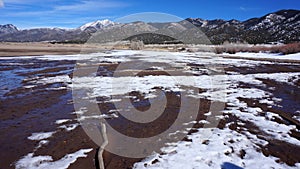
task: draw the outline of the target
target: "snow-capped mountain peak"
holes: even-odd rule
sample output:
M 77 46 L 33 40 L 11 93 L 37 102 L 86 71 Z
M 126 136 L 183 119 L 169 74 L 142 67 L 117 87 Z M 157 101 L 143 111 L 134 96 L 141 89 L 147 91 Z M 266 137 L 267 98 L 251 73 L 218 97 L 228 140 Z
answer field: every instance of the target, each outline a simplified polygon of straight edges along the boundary
M 98 30 L 99 29 L 109 26 L 111 26 L 115 25 L 115 22 L 113 22 L 107 19 L 103 20 L 98 20 L 94 22 L 90 22 L 81 26 L 80 29 L 83 31 L 89 28 L 93 28 Z
M 5 24 L 7 25 L 0 25 L 0 33 L 13 33 L 18 31 L 17 27 L 13 26 L 15 25 L 9 24 Z

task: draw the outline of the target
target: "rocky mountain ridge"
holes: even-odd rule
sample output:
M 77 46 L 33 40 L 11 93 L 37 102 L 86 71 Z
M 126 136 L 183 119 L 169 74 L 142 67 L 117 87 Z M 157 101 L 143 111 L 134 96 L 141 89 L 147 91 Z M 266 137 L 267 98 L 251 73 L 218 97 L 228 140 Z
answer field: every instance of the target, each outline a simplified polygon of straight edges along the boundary
M 78 28 L 72 29 L 48 28 L 39 28 L 23 30 L 20 30 L 12 24 L 0 25 L 0 41 L 19 42 L 33 42 L 44 41 L 67 42 L 74 42 L 83 43 L 87 41 L 90 37 L 96 33 L 102 36 L 102 40 L 111 41 L 126 39 L 131 36 L 137 36 L 137 34 L 147 34 L 147 38 L 151 38 L 148 33 L 155 34 L 162 34 L 185 42 L 185 39 L 192 40 L 186 43 L 207 43 L 207 39 L 213 44 L 220 44 L 226 41 L 234 42 L 261 43 L 281 42 L 286 43 L 300 41 L 300 10 L 283 10 L 268 14 L 259 18 L 253 18 L 245 21 L 231 20 L 226 21 L 221 19 L 211 20 L 206 20 L 199 18 L 188 18 L 185 20 L 179 22 L 165 23 L 153 23 L 135 22 L 123 24 L 114 22 L 107 20 L 97 21 L 85 24 Z M 196 40 L 200 38 L 206 39 L 202 41 Z M 156 43 L 153 39 L 150 43 Z

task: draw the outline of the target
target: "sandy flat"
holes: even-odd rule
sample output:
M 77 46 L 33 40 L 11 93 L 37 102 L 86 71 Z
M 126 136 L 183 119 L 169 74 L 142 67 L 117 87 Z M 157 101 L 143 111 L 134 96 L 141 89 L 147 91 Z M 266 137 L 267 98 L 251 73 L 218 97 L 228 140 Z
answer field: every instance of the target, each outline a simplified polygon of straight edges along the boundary
M 90 53 L 94 53 L 99 52 L 104 50 L 119 49 L 130 49 L 130 45 L 117 42 L 116 43 L 100 44 L 53 44 L 45 42 L 27 42 L 23 43 L 9 42 L 0 42 L 0 57 L 19 56 L 30 56 L 53 55 L 62 55 L 69 54 Z M 145 46 L 144 50 L 167 51 L 177 51 L 176 49 L 182 46 L 174 45 L 145 45 Z
M 107 49 L 109 49 L 109 47 L 101 45 L 93 45 L 73 44 L 52 44 L 44 42 L 38 43 L 10 43 L 6 42 L 4 43 L 0 43 L 0 56 L 31 56 L 46 55 L 50 55 L 71 54 L 78 54 L 84 52 L 96 52 L 100 50 Z

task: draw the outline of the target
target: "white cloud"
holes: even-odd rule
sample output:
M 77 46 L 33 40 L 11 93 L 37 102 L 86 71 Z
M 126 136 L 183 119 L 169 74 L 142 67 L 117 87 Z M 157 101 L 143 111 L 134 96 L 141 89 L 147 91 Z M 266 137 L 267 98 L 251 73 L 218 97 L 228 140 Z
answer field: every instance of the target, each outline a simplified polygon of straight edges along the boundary
M 24 20 L 20 19 L 16 22 L 13 22 L 13 24 L 20 25 L 21 28 L 44 27 L 53 27 L 53 26 L 73 28 L 92 21 L 102 19 L 109 19 L 116 18 L 115 14 L 112 9 L 117 9 L 131 5 L 118 0 L 78 0 L 70 1 L 66 4 L 60 0 L 43 0 L 43 3 L 40 4 L 41 0 L 4 0 L 6 11 L 1 13 L 1 17 L 6 18 L 7 22 L 12 22 L 11 18 L 24 18 Z M 29 6 L 30 10 L 26 10 Z M 26 18 L 33 18 L 32 20 Z
M 5 4 L 21 4 L 19 5 L 23 4 L 26 4 L 39 3 L 42 1 L 40 0 L 1 0 L 5 2 Z M 60 0 L 43 0 L 44 4 L 48 2 L 58 1 Z
M 247 11 L 248 10 L 244 7 L 240 7 L 239 9 L 243 11 Z
M 54 7 L 54 10 L 57 11 L 75 11 L 73 12 L 82 11 L 87 11 L 101 9 L 110 8 L 114 8 L 127 6 L 126 4 L 121 2 L 107 1 L 81 1 L 81 2 L 74 4 L 69 5 L 59 6 Z
M 40 6 L 47 6 L 54 11 L 85 11 L 98 9 L 113 8 L 128 6 L 127 4 L 123 2 L 119 2 L 118 0 L 82 0 L 74 1 L 74 2 L 67 5 L 58 5 L 60 1 L 61 0 L 43 0 L 43 3 L 39 3 L 42 1 L 40 0 L 4 0 L 5 3 L 5 4 L 16 5 L 32 5 L 32 4 Z M 0 0 L 0 5 L 2 1 L 2 5 L 3 4 L 3 0 Z M 56 5 L 52 2 L 58 2 Z
M 259 10 L 259 8 L 248 7 L 240 6 L 238 9 L 238 10 L 246 12 L 252 11 Z
M 3 7 L 4 7 L 4 3 L 3 0 L 0 0 L 0 8 Z
M 37 0 L 4 0 L 5 3 L 12 4 L 29 4 L 35 2 L 37 2 Z
M 30 16 L 28 17 L 35 16 L 39 16 L 60 15 L 67 15 L 76 13 L 81 12 L 88 11 L 92 12 L 93 11 L 102 11 L 106 9 L 118 8 L 128 6 L 128 4 L 122 3 L 124 2 L 102 0 L 100 1 L 94 1 L 96 0 L 89 1 L 85 0 L 81 0 L 69 5 L 56 5 L 48 6 L 48 10 L 35 10 L 31 11 L 19 10 L 21 12 L 9 12 L 3 15 L 7 17 L 23 17 Z M 41 0 L 5 0 L 5 4 L 7 1 L 7 4 L 24 5 L 32 4 Z M 51 1 L 49 0 L 44 0 L 44 5 L 47 5 L 47 1 Z M 53 1 L 52 2 L 57 0 L 50 0 Z
M 33 17 L 37 16 L 41 17 L 43 16 L 47 16 L 51 14 L 54 14 L 54 11 L 23 11 L 25 12 L 21 11 L 23 12 L 11 12 L 3 14 L 2 16 L 9 17 Z

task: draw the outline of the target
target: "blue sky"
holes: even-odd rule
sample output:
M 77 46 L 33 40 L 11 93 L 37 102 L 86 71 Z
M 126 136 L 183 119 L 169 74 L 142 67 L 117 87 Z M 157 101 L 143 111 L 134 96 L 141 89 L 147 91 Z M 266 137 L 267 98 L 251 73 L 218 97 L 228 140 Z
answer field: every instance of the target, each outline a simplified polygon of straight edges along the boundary
M 165 0 L 83 0 L 9 0 L 0 0 L 0 24 L 4 24 L 11 23 L 20 28 L 49 27 L 75 28 L 85 23 L 97 20 L 108 19 L 113 20 L 131 14 L 143 12 L 160 12 L 175 15 L 181 18 L 194 17 L 192 18 L 214 19 L 218 18 L 230 20 L 231 19 L 245 20 L 254 17 L 262 16 L 262 15 L 282 9 L 296 9 L 300 10 L 300 0 L 173 0 L 171 1 Z

